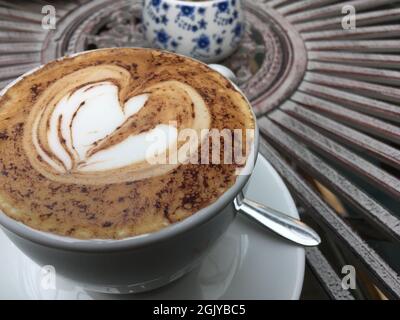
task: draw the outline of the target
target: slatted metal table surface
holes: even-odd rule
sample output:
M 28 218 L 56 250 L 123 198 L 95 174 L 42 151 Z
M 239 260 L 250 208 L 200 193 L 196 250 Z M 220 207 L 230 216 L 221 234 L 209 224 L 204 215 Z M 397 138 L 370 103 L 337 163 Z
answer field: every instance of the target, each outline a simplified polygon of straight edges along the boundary
M 307 270 L 302 299 L 373 299 L 400 298 L 400 48 L 400 0 L 246 0 L 245 4 L 247 17 L 246 35 L 239 50 L 223 63 L 235 71 L 240 80 L 240 85 L 251 101 L 257 113 L 262 136 L 261 151 L 285 180 L 297 203 L 303 219 L 318 230 L 323 237 L 323 243 L 320 247 L 307 250 Z M 28 70 L 61 56 L 85 50 L 115 46 L 146 46 L 141 30 L 141 0 L 49 1 L 0 1 L 0 88 Z M 42 7 L 49 4 L 56 8 L 56 29 L 44 29 Z M 342 285 L 345 265 L 355 266 L 357 283 L 355 289 L 345 290 Z M 356 14 L 356 28 L 346 28 L 346 16 L 352 9 Z

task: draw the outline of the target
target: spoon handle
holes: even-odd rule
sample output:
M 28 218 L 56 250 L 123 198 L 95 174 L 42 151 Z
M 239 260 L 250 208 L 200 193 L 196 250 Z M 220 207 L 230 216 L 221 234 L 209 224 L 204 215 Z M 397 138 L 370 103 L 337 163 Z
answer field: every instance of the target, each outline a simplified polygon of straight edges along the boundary
M 293 242 L 307 247 L 320 245 L 321 241 L 319 235 L 311 228 L 299 220 L 291 217 L 279 211 L 245 198 L 240 195 L 235 198 L 234 203 L 236 210 L 253 219 L 277 234 Z

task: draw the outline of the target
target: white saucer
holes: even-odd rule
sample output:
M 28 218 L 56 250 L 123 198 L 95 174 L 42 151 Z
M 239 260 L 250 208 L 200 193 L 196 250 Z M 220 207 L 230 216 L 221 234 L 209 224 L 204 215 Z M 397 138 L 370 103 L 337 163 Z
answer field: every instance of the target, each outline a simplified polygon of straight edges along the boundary
M 87 292 L 71 281 L 56 277 L 56 290 L 51 286 L 43 285 L 43 270 L 17 249 L 0 230 L 0 252 L 1 256 L 0 271 L 0 299 L 156 299 L 299 299 L 303 281 L 305 261 L 304 249 L 282 240 L 246 218 L 239 215 L 200 266 L 187 275 L 170 285 L 152 292 L 138 295 L 110 295 Z M 246 190 L 247 197 L 288 213 L 294 217 L 299 217 L 293 201 L 286 187 L 280 177 L 268 162 L 260 155 L 253 175 Z

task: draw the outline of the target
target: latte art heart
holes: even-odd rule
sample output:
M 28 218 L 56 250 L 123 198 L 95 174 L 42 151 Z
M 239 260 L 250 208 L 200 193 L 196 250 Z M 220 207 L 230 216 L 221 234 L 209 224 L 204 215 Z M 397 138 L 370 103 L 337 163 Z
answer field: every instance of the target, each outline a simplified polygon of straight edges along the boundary
M 163 81 L 153 85 L 136 88 L 131 86 L 129 77 L 125 69 L 114 66 L 102 66 L 83 69 L 69 75 L 47 90 L 33 110 L 31 134 L 25 143 L 33 145 L 32 161 L 43 174 L 57 180 L 85 179 L 85 183 L 92 183 L 120 181 L 122 174 L 127 174 L 124 179 L 132 181 L 166 173 L 174 169 L 177 165 L 154 165 L 149 159 L 149 150 L 152 146 L 159 153 L 164 153 L 170 156 L 175 152 L 171 147 L 179 144 L 177 140 L 179 130 L 188 128 L 199 131 L 210 128 L 211 117 L 203 99 L 191 86 L 178 81 Z M 102 80 L 91 83 L 88 77 L 105 72 Z M 167 138 L 155 142 L 160 135 Z M 196 151 L 197 144 L 191 149 Z
M 40 156 L 44 159 L 56 170 L 64 173 L 68 171 L 82 171 L 91 170 L 96 160 L 91 158 L 96 154 L 90 154 L 97 143 L 111 134 L 131 116 L 142 108 L 148 99 L 148 93 L 129 99 L 122 108 L 118 100 L 118 87 L 110 83 L 105 82 L 86 86 L 63 98 L 55 107 L 48 120 L 47 142 L 52 153 L 49 156 L 41 147 L 41 143 L 37 140 L 37 135 L 33 135 L 35 146 Z M 38 118 L 33 129 L 33 133 L 37 132 L 40 122 L 45 120 Z M 104 166 L 112 166 L 113 164 L 105 163 Z M 132 147 L 131 151 L 137 149 Z M 114 168 L 119 166 L 114 164 Z M 118 159 L 115 155 L 114 160 Z

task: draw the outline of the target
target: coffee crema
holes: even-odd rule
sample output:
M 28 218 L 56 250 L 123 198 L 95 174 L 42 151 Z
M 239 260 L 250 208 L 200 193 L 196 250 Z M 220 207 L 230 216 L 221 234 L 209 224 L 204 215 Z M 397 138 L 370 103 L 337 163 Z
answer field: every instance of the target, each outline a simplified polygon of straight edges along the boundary
M 204 129 L 235 130 L 254 129 L 254 120 L 247 101 L 225 78 L 205 65 L 191 59 L 155 50 L 123 48 L 99 50 L 52 62 L 20 80 L 0 97 L 0 208 L 5 214 L 36 229 L 82 239 L 98 238 L 117 239 L 155 231 L 189 216 L 214 202 L 235 183 L 238 164 L 191 164 L 189 160 L 193 153 L 187 153 L 184 163 L 158 163 L 149 161 L 149 149 L 156 143 L 157 156 L 176 157 L 176 152 L 184 142 L 176 139 L 183 129 L 192 129 L 200 136 Z M 202 141 L 195 141 L 190 149 L 199 154 Z M 156 139 L 162 133 L 167 139 Z

